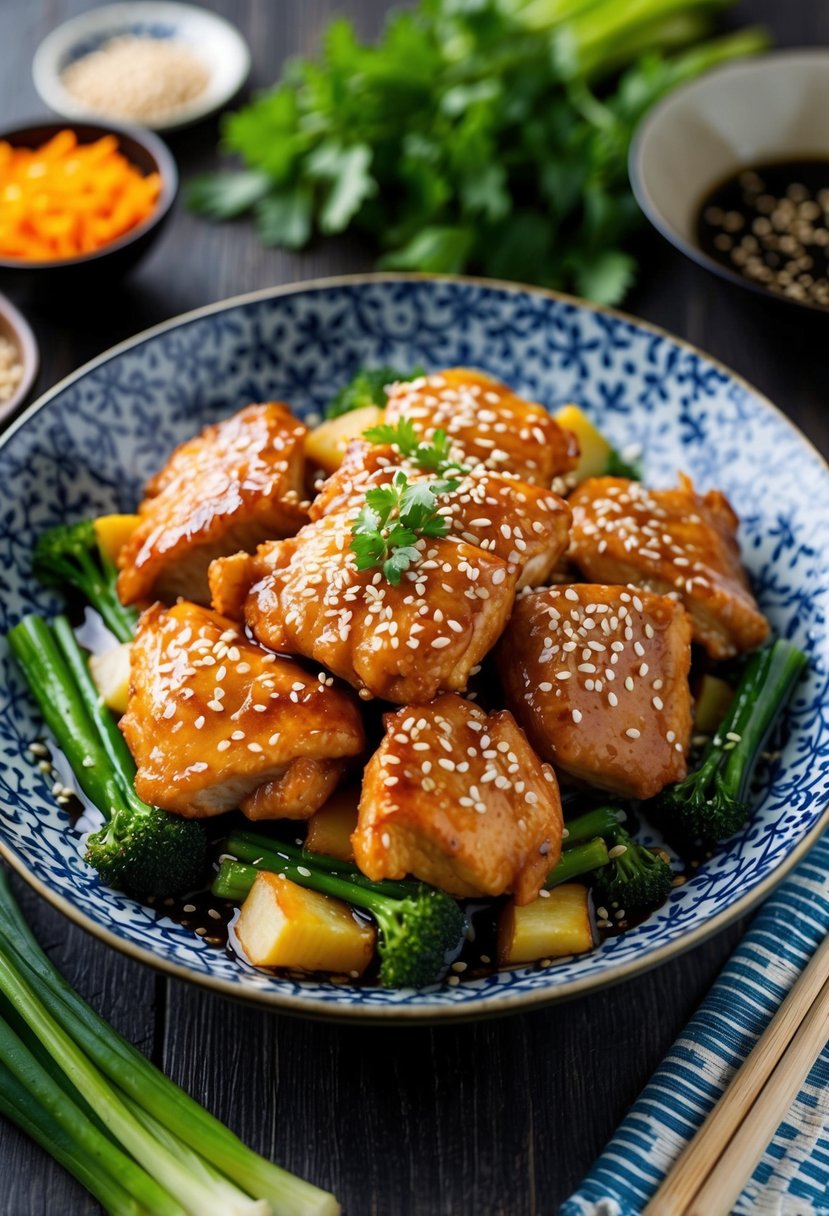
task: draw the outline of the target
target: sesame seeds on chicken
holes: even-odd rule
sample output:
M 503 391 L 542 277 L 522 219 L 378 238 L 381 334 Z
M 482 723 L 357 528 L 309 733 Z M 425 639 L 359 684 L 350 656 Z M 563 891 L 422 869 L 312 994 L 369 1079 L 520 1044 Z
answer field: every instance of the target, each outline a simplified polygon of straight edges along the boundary
M 209 563 L 218 556 L 255 548 L 262 541 L 292 534 L 307 520 L 307 502 L 303 501 L 303 440 L 307 430 L 283 403 L 252 404 L 180 445 L 157 475 L 148 482 L 140 509 L 140 523 L 120 553 L 118 591 L 124 604 L 157 598 L 173 603 L 179 594 L 195 602 L 208 604 L 207 573 Z
M 534 899 L 561 851 L 562 815 L 557 783 L 552 768 L 540 762 L 508 711 L 489 714 L 456 695 L 446 694 L 427 705 L 408 706 L 385 716 L 386 736 L 366 768 L 356 830 L 351 839 L 357 864 L 370 878 L 400 878 L 410 873 L 459 897 L 514 892 L 518 904 Z
M 481 464 L 493 471 L 548 488 L 555 478 L 565 475 L 576 467 L 579 451 L 575 435 L 560 426 L 546 409 L 514 393 L 508 386 L 478 370 L 455 367 L 411 381 L 398 382 L 388 390 L 386 420 L 391 424 L 407 418 L 425 439 L 431 439 L 436 430 L 444 429 L 450 441 L 462 452 L 466 463 Z
M 759 647 L 769 634 L 769 625 L 752 596 L 741 562 L 737 536 L 738 518 L 725 497 L 718 490 L 698 495 L 689 477 L 681 476 L 677 489 L 651 490 L 636 482 L 614 477 L 589 478 L 568 499 L 574 514 L 569 556 L 587 578 L 597 582 L 627 583 L 680 598 L 691 615 L 695 639 L 717 660 Z
M 524 595 L 518 603 L 498 651 L 498 665 L 508 704 L 539 754 L 570 776 L 615 793 L 638 798 L 652 797 L 666 784 L 684 777 L 691 730 L 691 699 L 688 681 L 691 629 L 686 611 L 671 598 L 626 587 L 581 584 L 556 587 Z
M 400 703 L 429 701 L 440 690 L 459 691 L 466 687 L 470 673 L 492 647 L 505 626 L 513 602 L 517 570 L 501 558 L 460 540 L 418 540 L 419 561 L 403 575 L 399 586 L 390 585 L 379 570 L 358 570 L 349 548 L 352 518 L 346 511 L 310 523 L 293 538 L 260 547 L 255 556 L 217 560 L 210 569 L 210 582 L 216 609 L 243 619 L 255 637 L 270 648 L 312 658 L 367 694 Z
M 132 649 L 129 703 L 120 725 L 137 764 L 136 791 L 149 803 L 188 817 L 210 816 L 238 806 L 252 818 L 308 818 L 324 800 L 345 768 L 344 758 L 358 756 L 366 743 L 360 713 L 353 695 L 325 673 L 313 676 L 290 660 L 280 658 L 251 643 L 231 622 L 200 606 L 182 602 L 168 610 L 158 603 L 142 614 Z

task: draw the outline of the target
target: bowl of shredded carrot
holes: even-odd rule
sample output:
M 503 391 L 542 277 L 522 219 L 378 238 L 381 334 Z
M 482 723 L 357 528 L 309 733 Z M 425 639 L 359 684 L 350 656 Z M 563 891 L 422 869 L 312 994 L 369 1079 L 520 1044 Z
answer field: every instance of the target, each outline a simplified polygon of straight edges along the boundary
M 175 163 L 165 145 L 151 133 L 85 123 L 40 123 L 0 133 L 0 281 L 5 285 L 10 279 L 55 282 L 58 270 L 62 280 L 123 273 L 139 259 L 158 235 L 174 201 L 179 181 Z

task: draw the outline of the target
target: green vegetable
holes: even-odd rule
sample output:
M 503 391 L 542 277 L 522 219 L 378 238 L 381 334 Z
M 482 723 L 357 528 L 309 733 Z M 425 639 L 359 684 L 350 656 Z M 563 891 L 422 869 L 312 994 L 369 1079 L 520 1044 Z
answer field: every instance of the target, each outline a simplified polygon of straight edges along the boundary
M 592 882 L 594 900 L 598 906 L 615 907 L 626 910 L 650 910 L 659 907 L 669 895 L 673 882 L 673 873 L 669 864 L 657 853 L 634 840 L 622 828 L 617 828 L 610 839 L 609 863 L 597 871 Z
M 68 584 L 78 590 L 99 613 L 107 626 L 120 642 L 132 642 L 138 617 L 137 611 L 122 604 L 116 590 L 117 569 L 99 547 L 93 522 L 85 520 L 73 525 L 60 525 L 41 534 L 36 541 L 33 558 L 33 569 L 38 579 L 50 586 L 64 587 Z
M 598 837 L 575 845 L 564 850 L 558 863 L 549 873 L 544 885 L 548 889 L 582 876 L 589 875 L 608 862 L 608 849 L 604 840 Z
M 242 861 L 285 876 L 300 886 L 333 896 L 369 913 L 376 920 L 379 930 L 380 983 L 388 987 L 424 987 L 438 980 L 452 952 L 458 949 L 463 939 L 465 919 L 456 901 L 441 891 L 419 884 L 411 891 L 404 885 L 405 894 L 395 895 L 382 885 L 368 881 L 356 868 L 343 863 L 332 865 L 327 857 L 310 853 L 264 836 L 251 833 L 234 833 L 227 842 L 226 852 Z
M 53 629 L 38 616 L 27 616 L 8 633 L 8 641 L 49 728 L 66 757 L 82 790 L 107 819 L 104 827 L 87 838 L 87 859 L 107 884 L 126 891 L 164 896 L 185 892 L 197 886 L 206 865 L 206 835 L 201 822 L 185 820 L 144 803 L 134 790 L 135 766 L 126 744 L 110 712 L 103 706 L 88 671 L 84 657 L 65 618 L 57 618 Z
M 95 1013 L 66 983 L 40 949 L 13 900 L 4 872 L 0 869 L 0 1110 L 36 1139 L 86 1186 L 108 1212 L 138 1216 L 240 1216 L 244 1213 L 278 1216 L 336 1216 L 340 1209 L 334 1197 L 261 1158 L 167 1078 Z
M 668 836 L 686 850 L 701 844 L 708 845 L 724 840 L 744 826 L 750 807 L 748 792 L 754 770 L 772 727 L 789 698 L 806 665 L 806 656 L 787 640 L 777 639 L 773 644 L 755 653 L 748 661 L 728 711 L 714 736 L 704 749 L 699 767 L 683 780 L 666 788 L 653 804 L 653 816 Z
M 394 446 L 402 457 L 411 461 L 424 471 L 438 475 L 455 474 L 462 475 L 468 473 L 469 469 L 451 458 L 450 442 L 444 429 L 436 429 L 430 441 L 420 439 L 411 420 L 403 418 L 395 425 L 383 424 L 367 429 L 364 433 L 364 437 L 374 444 Z
M 352 411 L 374 405 L 383 409 L 387 401 L 386 386 L 396 382 L 413 380 L 424 374 L 423 368 L 417 367 L 406 373 L 401 372 L 388 365 L 376 368 L 365 368 L 358 371 L 352 380 L 339 391 L 325 409 L 325 416 L 330 419 Z
M 565 821 L 565 835 L 563 841 L 563 849 L 568 850 L 574 846 L 599 836 L 606 840 L 612 839 L 625 819 L 625 811 L 620 807 L 605 805 L 593 809 L 578 816 Z
M 366 490 L 365 504 L 359 512 L 353 525 L 350 549 L 355 554 L 357 569 L 362 570 L 380 566 L 387 581 L 395 586 L 399 585 L 402 574 L 422 556 L 416 546 L 418 539 L 444 537 L 449 530 L 449 522 L 438 510 L 438 495 L 454 492 L 460 483 L 452 478 L 432 482 L 420 481 L 410 483 L 402 470 L 397 470 L 390 484 Z
M 376 242 L 381 267 L 432 272 L 472 271 L 576 291 L 605 303 L 619 301 L 634 277 L 635 262 L 625 245 L 641 219 L 629 187 L 625 158 L 640 116 L 667 91 L 719 62 L 764 48 L 765 34 L 750 29 L 673 54 L 709 33 L 715 15 L 728 0 L 477 0 L 422 0 L 413 8 L 392 13 L 376 45 L 361 44 L 347 19 L 329 23 L 318 59 L 290 62 L 279 84 L 224 120 L 223 147 L 241 158 L 244 169 L 201 177 L 188 188 L 189 205 L 214 220 L 252 211 L 262 242 L 298 249 L 314 234 L 359 229 Z

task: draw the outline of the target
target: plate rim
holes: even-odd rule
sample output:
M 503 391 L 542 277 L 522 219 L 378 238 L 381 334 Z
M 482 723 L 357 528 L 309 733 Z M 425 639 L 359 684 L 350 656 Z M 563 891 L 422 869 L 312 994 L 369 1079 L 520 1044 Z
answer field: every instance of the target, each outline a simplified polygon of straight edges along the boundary
M 692 930 L 640 958 L 619 965 L 608 975 L 601 974 L 523 993 L 506 993 L 498 1000 L 474 998 L 457 1005 L 382 1005 L 367 1007 L 358 1003 L 321 1002 L 315 998 L 265 990 L 200 973 L 126 940 L 101 925 L 30 872 L 24 860 L 0 837 L 0 857 L 42 897 L 71 921 L 121 953 L 173 977 L 238 1000 L 321 1021 L 345 1021 L 366 1023 L 431 1024 L 481 1020 L 517 1013 L 584 996 L 588 992 L 624 982 L 694 948 L 756 907 L 792 870 L 829 826 L 829 803 L 814 824 L 776 869 L 751 891 Z M 0 452 L 26 423 L 67 388 L 93 370 L 164 333 L 205 317 L 252 303 L 301 293 L 381 282 L 450 283 L 517 294 L 527 294 L 609 316 L 666 339 L 708 362 L 756 397 L 790 429 L 797 440 L 829 473 L 829 461 L 775 403 L 737 372 L 692 343 L 655 324 L 625 312 L 550 289 L 483 277 L 406 272 L 369 272 L 316 278 L 245 292 L 184 312 L 143 330 L 105 350 L 70 373 L 28 406 L 0 436 Z

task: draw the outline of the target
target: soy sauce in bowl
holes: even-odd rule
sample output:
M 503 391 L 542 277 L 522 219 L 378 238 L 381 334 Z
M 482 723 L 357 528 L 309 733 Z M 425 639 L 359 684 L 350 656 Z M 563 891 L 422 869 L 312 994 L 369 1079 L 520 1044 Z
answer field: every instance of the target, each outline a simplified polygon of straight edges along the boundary
M 801 160 L 745 168 L 716 187 L 707 197 L 700 208 L 697 225 L 697 239 L 702 250 L 733 274 L 739 275 L 753 285 L 807 306 L 829 309 L 829 160 Z

